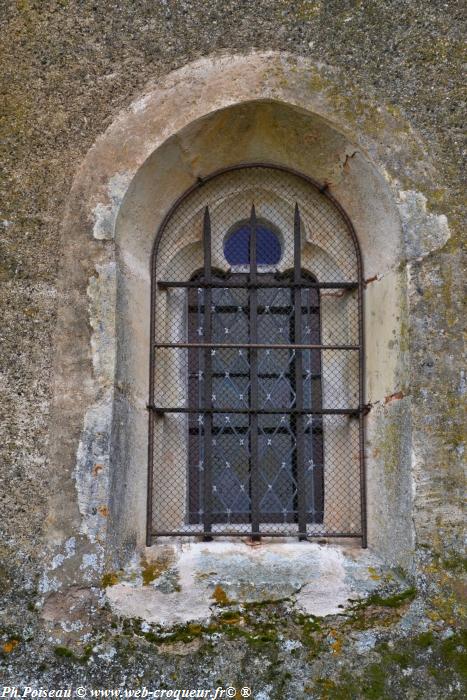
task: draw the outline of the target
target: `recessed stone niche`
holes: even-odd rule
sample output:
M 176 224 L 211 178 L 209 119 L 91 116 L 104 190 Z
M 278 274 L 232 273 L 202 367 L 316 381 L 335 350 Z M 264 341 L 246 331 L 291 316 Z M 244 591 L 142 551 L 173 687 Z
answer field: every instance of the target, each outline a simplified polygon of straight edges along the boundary
M 405 397 L 410 359 L 405 330 L 410 322 L 406 300 L 406 247 L 395 192 L 379 160 L 379 147 L 368 134 L 350 128 L 324 88 L 316 87 L 321 69 L 308 61 L 272 53 L 203 59 L 167 77 L 123 113 L 91 149 L 77 175 L 64 223 L 62 299 L 58 320 L 54 410 L 52 415 L 51 463 L 52 483 L 48 537 L 55 551 L 76 535 L 79 576 L 96 581 L 106 569 L 126 572 L 108 595 L 115 605 L 155 618 L 164 616 L 164 594 L 178 610 L 167 616 L 184 618 L 187 605 L 207 612 L 215 586 L 220 584 L 227 595 L 254 599 L 269 579 L 271 597 L 299 596 L 305 610 L 323 612 L 345 604 L 345 598 L 371 591 L 374 581 L 367 570 L 379 566 L 410 566 L 414 547 L 410 399 Z M 200 178 L 220 169 L 247 162 L 267 162 L 291 168 L 327 185 L 337 201 L 344 207 L 355 228 L 361 248 L 366 285 L 364 310 L 365 342 L 365 400 L 373 406 L 366 420 L 366 473 L 369 552 L 359 550 L 359 542 L 324 545 L 288 541 L 268 542 L 251 551 L 244 543 L 159 542 L 145 549 L 148 447 L 147 416 L 150 329 L 151 253 L 158 227 L 175 201 Z M 172 576 L 181 590 L 170 590 L 170 576 L 161 571 L 159 583 L 141 588 L 139 600 L 128 572 L 142 577 L 142 562 L 158 561 L 169 546 Z M 449 235 L 441 218 L 431 222 L 430 246 L 439 246 Z M 320 593 L 329 584 L 333 594 L 325 604 Z M 427 217 L 423 202 L 415 201 L 419 217 Z M 188 589 L 194 597 L 183 602 Z

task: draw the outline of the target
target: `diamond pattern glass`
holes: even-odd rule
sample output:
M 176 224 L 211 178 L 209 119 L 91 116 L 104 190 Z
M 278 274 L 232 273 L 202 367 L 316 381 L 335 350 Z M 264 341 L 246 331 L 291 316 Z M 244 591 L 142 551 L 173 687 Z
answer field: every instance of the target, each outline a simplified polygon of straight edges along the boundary
M 212 434 L 212 494 L 210 508 L 214 523 L 249 523 L 251 519 L 251 416 L 240 411 L 249 409 L 251 400 L 250 361 L 248 348 L 213 348 L 211 352 L 212 376 L 211 408 L 219 411 L 213 415 Z M 283 350 L 266 348 L 258 351 L 259 408 L 266 412 L 260 416 L 257 428 L 260 495 L 260 518 L 267 523 L 296 522 L 298 488 L 296 476 L 296 420 L 290 412 L 296 405 L 295 366 L 297 351 L 289 347 Z M 226 343 L 225 336 L 231 336 L 236 343 L 250 344 L 249 298 L 247 287 L 213 288 L 210 311 L 213 343 Z M 294 344 L 294 319 L 293 288 L 260 289 L 258 296 L 257 321 L 257 341 L 261 343 Z M 192 505 L 189 521 L 202 523 L 205 505 L 202 494 L 203 471 L 200 467 L 199 455 L 203 453 L 204 425 L 200 415 L 191 436 L 190 482 L 197 495 L 188 499 Z M 305 361 L 301 379 L 304 389 L 305 405 L 310 411 L 321 406 L 321 381 L 319 352 L 310 350 L 304 353 Z M 304 290 L 302 294 L 302 336 L 308 336 L 307 343 L 320 343 L 319 296 L 316 291 Z M 203 289 L 189 291 L 189 341 L 196 342 L 198 336 L 204 337 L 206 319 Z M 203 350 L 193 349 L 188 352 L 194 382 L 190 386 L 189 403 L 202 409 L 204 390 Z M 309 475 L 313 486 L 307 489 L 307 521 L 313 522 L 322 517 L 323 481 Z M 322 465 L 322 432 L 312 435 L 311 429 L 307 440 L 307 472 Z M 247 285 L 248 279 L 244 273 L 233 273 L 223 280 Z M 265 272 L 261 277 L 262 282 L 274 281 L 274 277 Z M 226 408 L 237 409 L 239 413 L 221 412 Z

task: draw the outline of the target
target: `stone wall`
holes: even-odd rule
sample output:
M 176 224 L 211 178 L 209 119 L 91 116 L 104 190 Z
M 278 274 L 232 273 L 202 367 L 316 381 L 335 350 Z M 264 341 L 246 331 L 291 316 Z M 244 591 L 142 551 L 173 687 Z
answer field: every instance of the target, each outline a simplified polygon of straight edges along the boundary
M 462 527 L 462 375 L 461 146 L 461 2 L 289 2 L 265 0 L 254 4 L 218 2 L 18 2 L 5 5 L 2 56 L 5 100 L 2 122 L 5 165 L 0 268 L 2 287 L 1 554 L 0 584 L 5 603 L 0 625 L 7 682 L 48 683 L 97 677 L 103 658 L 107 664 L 103 678 L 173 682 L 173 673 L 182 684 L 248 679 L 247 657 L 262 665 L 258 690 L 265 697 L 300 697 L 304 684 L 315 697 L 405 696 L 404 683 L 434 697 L 457 696 L 459 668 L 459 580 Z M 414 526 L 387 533 L 378 544 L 389 564 L 405 566 L 406 572 L 373 571 L 383 590 L 344 620 L 332 616 L 315 625 L 287 594 L 266 614 L 287 620 L 284 630 L 268 628 L 261 607 L 238 609 L 218 593 L 215 628 L 172 630 L 168 649 L 155 632 L 107 611 L 98 586 L 131 580 L 133 564 L 144 585 L 147 562 L 125 563 L 120 574 L 105 557 L 109 458 L 106 423 L 113 390 L 111 334 L 99 337 L 99 321 L 114 323 L 115 306 L 106 305 L 115 277 L 112 235 L 128 181 L 117 178 L 119 163 L 134 164 L 152 152 L 117 130 L 131 110 L 152 110 L 148 96 L 178 77 L 164 78 L 170 72 L 204 56 L 229 66 L 234 54 L 246 55 L 245 65 L 254 64 L 259 51 L 279 51 L 258 83 L 242 83 L 241 71 L 231 85 L 232 103 L 245 88 L 252 98 L 265 87 L 273 98 L 295 103 L 299 96 L 346 135 L 376 167 L 399 212 L 403 246 L 388 274 L 368 274 L 369 309 L 376 311 L 398 288 L 397 352 L 393 352 L 391 330 L 385 323 L 368 341 L 375 357 L 386 353 L 399 382 L 376 396 L 368 424 L 368 446 L 378 479 L 369 485 L 373 524 L 384 523 L 399 509 L 410 512 Z M 334 163 L 328 154 L 318 165 L 336 187 L 362 175 L 362 156 L 337 145 Z M 76 479 L 92 493 L 93 507 L 76 496 Z M 196 169 L 180 143 L 188 186 Z M 100 170 L 89 175 L 89 149 L 95 144 Z M 209 73 L 192 86 L 215 95 Z M 118 125 L 110 151 L 101 137 L 111 124 Z M 164 566 L 148 575 L 151 583 L 171 567 Z M 390 561 L 393 547 L 411 554 Z M 166 137 L 173 133 L 178 115 L 172 112 L 173 123 L 167 123 Z M 353 680 L 366 668 L 366 686 Z M 399 660 L 391 650 L 395 642 L 403 646 Z M 199 673 L 200 653 L 208 671 Z

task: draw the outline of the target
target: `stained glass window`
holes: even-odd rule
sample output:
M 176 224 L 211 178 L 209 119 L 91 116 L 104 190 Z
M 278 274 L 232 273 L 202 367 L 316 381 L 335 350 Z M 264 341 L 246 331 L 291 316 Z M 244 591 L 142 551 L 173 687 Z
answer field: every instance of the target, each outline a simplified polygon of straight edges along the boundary
M 247 222 L 238 225 L 228 236 L 224 244 L 224 254 L 227 261 L 231 266 L 240 266 L 248 265 L 250 260 L 249 254 L 250 246 L 250 224 Z M 278 236 L 270 227 L 265 224 L 258 222 L 256 230 L 257 252 L 257 265 L 262 266 L 277 265 L 281 258 L 281 244 Z
M 258 290 L 257 309 L 257 343 L 287 346 L 285 350 L 264 348 L 257 352 L 258 406 L 260 412 L 254 426 L 248 410 L 251 406 L 251 353 L 247 348 L 215 349 L 211 357 L 211 405 L 215 411 L 212 420 L 212 484 L 211 515 L 213 523 L 249 523 L 251 518 L 251 479 L 252 439 L 257 442 L 259 478 L 259 518 L 263 523 L 292 523 L 298 520 L 296 415 L 297 382 L 301 382 L 303 394 L 303 408 L 313 412 L 322 408 L 320 350 L 309 350 L 304 353 L 300 376 L 296 373 L 296 352 L 289 347 L 294 341 L 295 306 L 291 275 L 280 275 L 284 287 L 262 288 Z M 250 343 L 250 294 L 247 287 L 249 275 L 234 273 L 221 280 L 214 277 L 213 281 L 227 286 L 212 289 L 210 313 L 213 343 L 225 343 L 232 339 L 237 343 Z M 322 523 L 324 496 L 323 469 L 323 436 L 321 416 L 315 415 L 304 427 L 306 498 L 306 518 L 309 523 Z M 191 414 L 189 424 L 189 520 L 191 524 L 203 524 L 204 498 L 203 494 L 205 426 L 197 420 L 197 414 Z M 319 290 L 303 289 L 301 295 L 302 335 L 308 343 L 320 344 Z M 202 411 L 205 392 L 205 364 L 203 351 L 194 348 L 189 351 L 189 405 L 195 411 Z M 193 289 L 188 292 L 189 341 L 195 342 L 200 328 L 203 335 L 206 320 L 203 289 Z M 264 283 L 278 280 L 266 273 L 258 278 Z M 237 412 L 223 412 L 228 407 Z

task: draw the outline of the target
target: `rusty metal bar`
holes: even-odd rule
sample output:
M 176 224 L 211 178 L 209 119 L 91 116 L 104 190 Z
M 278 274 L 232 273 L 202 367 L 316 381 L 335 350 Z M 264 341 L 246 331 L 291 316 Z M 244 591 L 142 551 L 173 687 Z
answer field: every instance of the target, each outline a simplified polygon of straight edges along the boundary
M 359 343 L 359 461 L 360 483 L 360 508 L 362 539 L 362 547 L 367 549 L 367 511 L 365 447 L 365 417 L 369 411 L 368 404 L 365 403 L 365 385 L 364 381 L 365 371 L 365 360 L 364 345 L 365 341 L 364 332 L 364 301 L 363 297 L 364 283 L 363 263 L 359 247 L 357 244 L 356 249 L 359 272 L 358 303 L 358 321 Z
M 293 287 L 327 289 L 346 289 L 350 290 L 358 288 L 358 282 L 309 282 L 305 280 L 298 282 L 289 282 L 285 285 L 284 281 L 265 281 L 257 280 L 256 282 L 246 281 L 227 280 L 217 281 L 213 280 L 209 284 L 202 280 L 191 280 L 189 281 L 158 281 L 157 285 L 160 289 L 177 288 L 204 288 L 208 287 L 213 288 L 246 288 L 250 289 L 255 288 L 274 288 Z
M 313 413 L 318 419 L 313 418 L 313 427 L 311 444 L 312 474 L 311 486 L 313 499 L 313 518 L 315 522 L 322 523 L 324 516 L 324 460 L 325 456 L 323 440 L 324 436 L 322 414 L 323 395 L 322 388 L 322 353 L 317 350 L 310 352 L 310 370 L 312 367 L 313 375 L 319 380 L 319 389 L 316 396 L 314 396 L 312 386 L 310 386 L 310 403 L 313 407 Z M 314 323 L 317 341 L 321 342 L 321 309 L 320 294 L 319 290 L 309 290 L 308 294 L 312 297 L 313 305 L 309 306 L 313 309 Z
M 331 409 L 295 409 L 291 408 L 275 409 L 259 409 L 243 408 L 239 409 L 226 407 L 206 408 L 201 409 L 197 408 L 175 407 L 162 407 L 148 404 L 147 409 L 158 414 L 171 413 L 195 414 L 200 413 L 233 414 L 247 414 L 270 415 L 287 415 L 291 414 L 304 415 L 350 415 L 354 416 L 358 415 L 365 410 L 365 408 Z
M 249 336 L 251 343 L 249 349 L 250 387 L 250 406 L 252 410 L 250 421 L 250 484 L 251 506 L 251 525 L 252 533 L 259 531 L 260 527 L 260 493 L 258 455 L 258 416 L 257 412 L 259 405 L 258 355 L 257 319 L 258 295 L 257 287 L 252 287 L 249 296 Z M 257 281 L 257 235 L 255 205 L 251 208 L 250 225 L 249 260 L 250 264 L 249 277 L 250 283 L 256 285 Z M 258 539 L 257 535 L 252 534 L 253 539 Z
M 296 533 L 288 533 L 273 531 L 229 531 L 223 530 L 217 531 L 213 530 L 210 534 L 212 538 L 219 537 L 236 537 L 251 538 L 255 540 L 259 540 L 263 537 L 278 537 L 286 539 L 291 538 L 296 538 Z M 307 539 L 312 540 L 320 540 L 330 538 L 350 538 L 361 539 L 361 532 L 317 532 L 309 535 Z M 194 530 L 188 532 L 182 530 L 178 531 L 157 531 L 153 533 L 152 537 L 171 537 L 176 536 L 185 537 L 204 538 L 202 530 L 198 531 Z
M 296 202 L 294 216 L 294 279 L 295 287 L 293 291 L 294 303 L 294 331 L 293 340 L 295 347 L 294 355 L 296 410 L 295 418 L 296 462 L 297 495 L 299 540 L 305 540 L 307 535 L 306 520 L 306 488 L 304 455 L 303 410 L 303 384 L 302 380 L 303 370 L 303 360 L 301 347 L 302 343 L 302 290 L 300 286 L 302 274 L 301 269 L 301 237 L 300 214 L 298 204 Z
M 211 410 L 212 406 L 212 362 L 210 348 L 205 346 L 204 351 L 204 393 L 203 410 L 204 415 L 203 428 L 203 517 L 205 540 L 210 540 L 210 533 L 212 525 L 211 518 L 212 483 L 212 414 Z M 209 210 L 206 206 L 204 215 L 203 232 L 204 274 L 204 279 L 209 283 L 211 279 L 211 230 Z M 204 291 L 204 328 L 203 337 L 206 346 L 210 345 L 212 338 L 211 308 L 212 304 L 212 287 L 206 287 Z
M 222 343 L 206 343 L 202 342 L 196 343 L 155 343 L 153 347 L 158 348 L 174 349 L 195 348 L 224 349 L 248 349 L 252 350 L 267 349 L 283 350 L 296 349 L 306 350 L 310 349 L 321 350 L 343 350 L 356 351 L 360 349 L 360 345 L 331 345 L 309 344 L 288 344 L 244 343 L 232 343 L 228 344 Z

